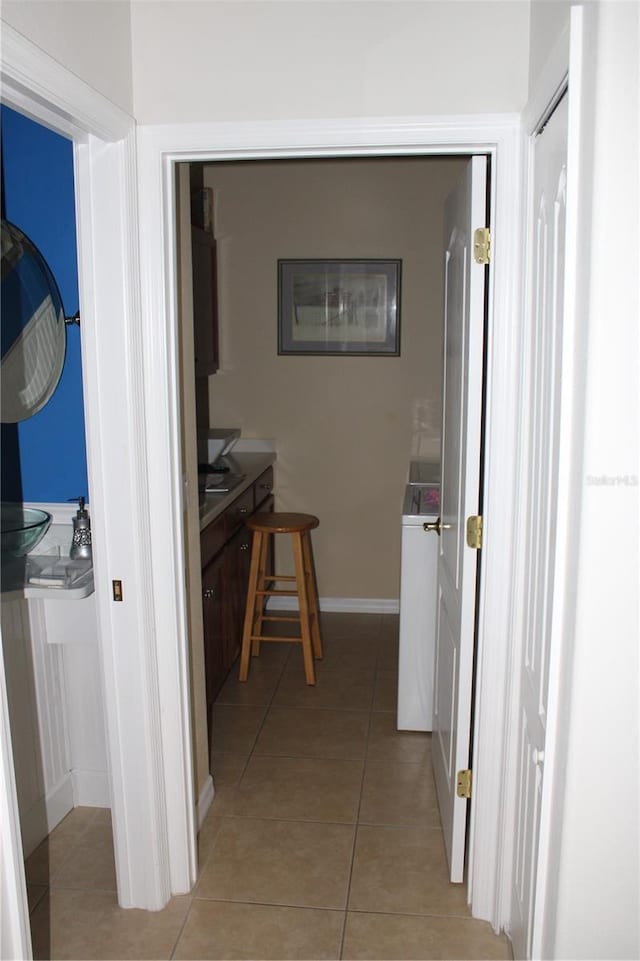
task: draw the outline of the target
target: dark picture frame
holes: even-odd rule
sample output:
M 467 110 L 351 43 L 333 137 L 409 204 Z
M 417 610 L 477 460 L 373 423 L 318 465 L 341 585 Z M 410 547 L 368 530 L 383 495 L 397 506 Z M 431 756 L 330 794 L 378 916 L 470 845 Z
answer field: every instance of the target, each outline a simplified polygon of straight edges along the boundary
M 400 305 L 402 260 L 397 259 L 279 259 L 278 264 L 278 354 L 374 356 L 400 356 Z

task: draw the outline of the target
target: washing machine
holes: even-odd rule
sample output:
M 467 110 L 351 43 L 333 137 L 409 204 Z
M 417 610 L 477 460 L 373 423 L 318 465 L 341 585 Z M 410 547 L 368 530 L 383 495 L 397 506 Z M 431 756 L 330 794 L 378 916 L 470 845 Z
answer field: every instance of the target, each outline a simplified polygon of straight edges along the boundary
M 437 599 L 437 568 L 439 539 L 434 532 L 425 532 L 424 527 L 425 522 L 435 522 L 440 513 L 440 464 L 435 462 L 411 461 L 409 473 L 409 482 L 406 486 L 402 514 L 398 692 L 397 729 L 412 731 L 432 731 L 433 689 Z

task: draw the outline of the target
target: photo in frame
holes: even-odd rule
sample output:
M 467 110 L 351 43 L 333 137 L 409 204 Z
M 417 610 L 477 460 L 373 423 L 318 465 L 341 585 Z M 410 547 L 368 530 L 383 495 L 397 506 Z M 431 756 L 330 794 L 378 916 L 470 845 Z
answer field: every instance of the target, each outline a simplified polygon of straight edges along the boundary
M 324 260 L 320 259 L 280 259 L 278 263 L 278 354 L 380 356 L 400 356 L 400 320 L 401 260 L 363 259 Z

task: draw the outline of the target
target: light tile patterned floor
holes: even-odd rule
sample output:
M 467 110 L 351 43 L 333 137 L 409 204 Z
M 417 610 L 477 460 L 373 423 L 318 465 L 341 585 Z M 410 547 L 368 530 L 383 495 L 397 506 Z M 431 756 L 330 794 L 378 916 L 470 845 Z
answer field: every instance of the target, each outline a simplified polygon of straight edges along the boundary
M 199 836 L 200 870 L 197 885 L 188 897 L 177 898 L 162 912 L 124 911 L 117 907 L 108 811 L 76 808 L 27 862 L 35 958 L 268 959 L 510 959 L 508 940 L 495 936 L 488 925 L 470 918 L 463 887 L 449 884 L 430 760 L 430 736 L 395 731 L 398 618 L 392 615 L 322 615 L 325 659 L 317 665 L 317 686 L 306 686 L 299 647 L 268 643 L 252 663 L 248 683 L 239 685 L 234 671 L 221 691 L 212 716 L 212 761 L 217 796 Z

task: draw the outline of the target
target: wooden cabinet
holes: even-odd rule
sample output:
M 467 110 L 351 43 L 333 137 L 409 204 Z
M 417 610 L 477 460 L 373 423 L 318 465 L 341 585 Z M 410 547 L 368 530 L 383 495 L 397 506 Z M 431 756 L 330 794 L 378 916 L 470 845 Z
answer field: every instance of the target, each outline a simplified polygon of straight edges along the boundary
M 218 346 L 217 265 L 216 242 L 212 234 L 192 224 L 192 262 L 195 369 L 196 377 L 205 377 L 215 373 L 219 367 Z
M 251 533 L 243 522 L 258 508 L 261 512 L 273 510 L 273 468 L 268 468 L 256 481 L 233 501 L 222 514 L 209 524 L 201 533 L 202 583 L 207 708 L 209 713 L 213 703 L 233 664 L 240 652 L 251 554 Z

